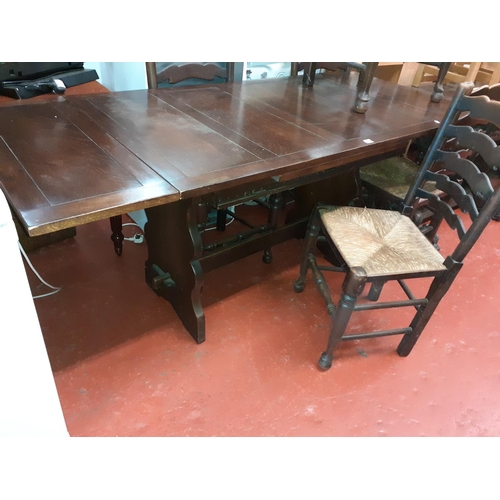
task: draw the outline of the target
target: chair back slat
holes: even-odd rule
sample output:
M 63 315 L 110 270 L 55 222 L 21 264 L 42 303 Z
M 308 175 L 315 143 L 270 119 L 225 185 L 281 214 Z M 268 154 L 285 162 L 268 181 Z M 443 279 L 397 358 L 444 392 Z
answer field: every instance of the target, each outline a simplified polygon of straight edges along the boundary
M 455 144 L 463 148 L 472 150 L 480 155 L 490 168 L 496 167 L 500 167 L 500 149 L 487 133 L 475 130 L 469 126 L 458 126 L 452 125 L 448 127 L 447 132 L 450 136 L 456 138 Z
M 446 221 L 450 228 L 456 230 L 460 239 L 464 237 L 466 233 L 466 230 L 462 221 L 458 215 L 454 211 L 449 204 L 441 200 L 438 195 L 426 192 L 423 190 L 417 189 L 417 196 L 428 198 L 428 207 L 441 216 Z
M 196 78 L 204 80 L 211 81 L 218 77 L 226 80 L 228 76 L 228 72 L 227 68 L 219 66 L 213 63 L 207 63 L 203 64 L 197 63 L 186 63 L 186 64 L 170 66 L 157 74 L 158 83 L 166 82 L 173 84 L 192 78 Z
M 458 111 L 465 112 L 469 112 L 470 118 L 484 120 L 493 123 L 498 126 L 500 126 L 500 101 L 492 100 L 486 95 L 480 96 L 463 96 L 457 107 Z
M 474 89 L 472 96 L 486 96 L 490 99 L 496 101 L 500 101 L 500 83 L 491 86 L 485 85 Z
M 460 184 L 451 180 L 447 175 L 434 173 L 435 172 L 427 172 L 426 178 L 430 181 L 434 181 L 436 188 L 448 194 L 457 204 L 463 212 L 469 214 L 473 221 L 478 215 L 478 209 L 471 194 L 468 194 Z
M 458 152 L 445 151 L 447 152 L 438 151 L 435 157 L 436 161 L 442 162 L 443 170 L 455 172 L 457 174 L 466 181 L 471 190 L 475 195 L 480 197 L 485 200 L 491 196 L 493 189 L 490 179 L 485 173 L 481 172 L 477 166 L 470 160 L 461 156 Z
M 157 68 L 157 64 L 160 65 L 163 63 L 147 62 L 146 67 L 149 88 L 156 88 L 163 83 L 174 84 L 194 79 L 208 81 L 212 81 L 218 78 L 230 82 L 234 80 L 234 63 L 230 62 L 224 63 L 224 66 L 214 63 L 188 62 L 190 63 L 172 63 L 163 69 Z

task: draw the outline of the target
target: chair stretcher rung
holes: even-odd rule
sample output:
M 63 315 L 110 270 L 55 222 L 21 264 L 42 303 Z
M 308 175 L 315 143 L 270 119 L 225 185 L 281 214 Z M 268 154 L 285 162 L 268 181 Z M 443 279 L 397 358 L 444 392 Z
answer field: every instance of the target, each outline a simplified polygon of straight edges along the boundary
M 386 336 L 402 334 L 408 334 L 412 332 L 412 328 L 408 327 L 404 328 L 389 330 L 383 330 L 375 332 L 346 335 L 341 338 L 342 341 L 347 340 L 353 340 L 371 338 Z
M 410 299 L 415 299 L 415 298 L 409 287 L 404 280 L 398 280 L 398 282 L 405 293 L 408 297 Z
M 424 305 L 428 304 L 428 299 L 425 298 L 421 299 L 415 299 L 398 301 L 388 302 L 373 303 L 361 304 L 356 304 L 353 311 L 361 311 L 368 310 L 383 309 L 397 307 L 417 306 Z

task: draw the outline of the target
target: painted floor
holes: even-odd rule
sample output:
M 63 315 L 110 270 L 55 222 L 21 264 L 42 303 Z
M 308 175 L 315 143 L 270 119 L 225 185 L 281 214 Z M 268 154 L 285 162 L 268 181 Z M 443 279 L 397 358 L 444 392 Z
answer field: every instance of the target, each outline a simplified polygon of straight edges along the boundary
M 30 259 L 47 283 L 63 288 L 59 293 L 35 302 L 70 436 L 500 436 L 500 223 L 492 221 L 468 257 L 462 270 L 410 355 L 402 359 L 396 352 L 399 336 L 342 343 L 336 352 L 333 367 L 325 373 L 318 370 L 316 362 L 326 345 L 329 323 L 325 308 L 312 280 L 301 295 L 293 292 L 292 285 L 297 273 L 302 240 L 291 240 L 274 247 L 274 262 L 269 265 L 263 264 L 260 253 L 206 274 L 202 300 L 206 316 L 207 340 L 198 346 L 183 327 L 169 303 L 156 296 L 144 282 L 144 265 L 147 255 L 146 245 L 124 242 L 123 256 L 115 256 L 109 234 L 109 222 L 105 220 L 78 227 L 76 237 L 30 252 Z M 404 326 L 410 311 L 396 310 L 355 313 L 350 326 L 351 331 L 366 331 L 371 327 L 382 329 Z M 48 291 L 28 271 L 33 294 Z M 454 237 L 443 228 L 440 243 L 444 248 Z M 396 288 L 385 287 L 381 300 L 395 296 Z M 328 282 L 340 285 L 342 276 L 332 272 Z M 135 227 L 124 227 L 127 237 L 137 232 Z M 424 290 L 425 283 L 418 283 L 415 288 Z

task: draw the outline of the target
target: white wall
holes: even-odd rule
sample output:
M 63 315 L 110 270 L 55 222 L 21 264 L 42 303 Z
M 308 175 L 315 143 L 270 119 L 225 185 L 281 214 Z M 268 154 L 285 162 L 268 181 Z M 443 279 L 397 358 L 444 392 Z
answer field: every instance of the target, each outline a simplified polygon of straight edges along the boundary
M 85 62 L 85 69 L 95 69 L 98 74 L 100 83 L 111 91 L 120 91 L 142 89 L 147 89 L 147 82 L 145 66 L 145 62 Z

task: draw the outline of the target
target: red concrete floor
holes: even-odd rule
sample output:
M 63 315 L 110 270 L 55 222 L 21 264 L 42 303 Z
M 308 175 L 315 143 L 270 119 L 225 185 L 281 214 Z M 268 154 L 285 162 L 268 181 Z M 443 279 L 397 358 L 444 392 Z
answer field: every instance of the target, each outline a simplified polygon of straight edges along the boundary
M 292 240 L 274 247 L 274 263 L 266 266 L 258 253 L 206 275 L 203 297 L 207 329 L 207 342 L 197 345 L 182 326 L 170 305 L 151 291 L 144 281 L 144 264 L 147 254 L 147 246 L 125 241 L 123 257 L 116 257 L 109 236 L 109 221 L 102 221 L 78 227 L 76 237 L 29 253 L 32 262 L 48 283 L 63 288 L 58 294 L 35 301 L 70 436 L 500 436 L 500 245 L 500 222 L 492 222 L 474 248 L 452 288 L 439 307 L 410 356 L 401 359 L 395 351 L 399 336 L 343 343 L 336 353 L 333 368 L 321 373 L 315 364 L 327 341 L 328 316 L 312 281 L 301 295 L 291 291 L 296 276 L 302 240 Z M 405 314 L 401 309 L 387 316 L 387 311 L 357 313 L 351 322 L 352 331 L 403 326 Z M 30 276 L 34 294 L 47 290 Z M 442 247 L 451 241 L 450 231 L 441 230 Z M 383 292 L 382 299 L 395 295 L 390 285 Z M 328 279 L 339 284 L 342 276 L 332 273 Z M 127 235 L 132 235 L 136 228 L 126 227 Z

